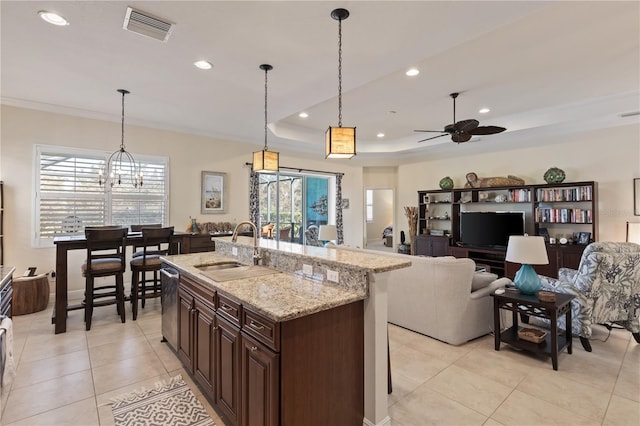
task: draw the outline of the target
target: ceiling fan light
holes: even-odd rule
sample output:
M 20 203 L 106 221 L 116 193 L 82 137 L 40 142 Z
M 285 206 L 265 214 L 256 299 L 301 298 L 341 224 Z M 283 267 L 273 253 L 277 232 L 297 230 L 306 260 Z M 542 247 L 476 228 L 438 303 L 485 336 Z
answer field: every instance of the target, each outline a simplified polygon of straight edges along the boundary
M 356 127 L 329 127 L 325 133 L 326 153 L 326 158 L 332 158 L 349 159 L 356 155 Z
M 271 173 L 278 172 L 279 168 L 279 153 L 274 151 L 270 151 L 266 150 L 257 151 L 253 153 L 253 164 L 252 168 L 253 172 L 260 173 Z

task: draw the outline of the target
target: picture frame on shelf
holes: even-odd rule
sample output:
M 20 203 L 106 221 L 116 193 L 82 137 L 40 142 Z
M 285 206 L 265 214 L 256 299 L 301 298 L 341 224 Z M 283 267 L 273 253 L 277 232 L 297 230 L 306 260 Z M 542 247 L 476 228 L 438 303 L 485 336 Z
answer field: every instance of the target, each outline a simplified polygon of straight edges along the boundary
M 201 176 L 201 214 L 216 214 L 225 213 L 227 205 L 226 188 L 226 173 L 213 172 L 209 171 L 202 171 Z
M 586 245 L 590 243 L 591 235 L 591 233 L 589 232 L 579 232 L 577 243 L 577 244 Z

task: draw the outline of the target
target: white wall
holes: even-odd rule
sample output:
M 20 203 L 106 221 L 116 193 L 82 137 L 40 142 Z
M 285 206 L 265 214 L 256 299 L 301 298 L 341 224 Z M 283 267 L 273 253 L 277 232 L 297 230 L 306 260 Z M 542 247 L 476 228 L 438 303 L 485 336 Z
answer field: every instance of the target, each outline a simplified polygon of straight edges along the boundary
M 96 149 L 111 152 L 118 148 L 120 141 L 120 123 L 95 120 L 2 105 L 1 110 L 2 117 L 0 169 L 5 191 L 5 264 L 15 266 L 19 275 L 29 266 L 37 266 L 39 273 L 55 269 L 55 248 L 31 248 L 33 230 L 34 170 L 34 145 L 39 144 Z M 169 157 L 170 179 L 170 200 L 169 225 L 174 225 L 177 230 L 185 230 L 189 223 L 189 216 L 195 217 L 200 221 L 224 221 L 235 222 L 249 218 L 248 197 L 248 169 L 245 163 L 251 160 L 251 153 L 261 146 L 220 140 L 199 136 L 126 125 L 125 132 L 127 150 L 135 154 L 163 155 Z M 362 241 L 362 169 L 347 162 L 337 160 L 325 161 L 321 142 L 317 160 L 302 159 L 281 153 L 281 166 L 343 172 L 343 197 L 351 199 L 351 207 L 343 212 L 345 227 L 344 235 L 346 244 L 357 245 Z M 226 214 L 200 215 L 200 180 L 202 170 L 227 173 L 228 192 L 227 196 L 228 208 Z M 84 284 L 79 270 L 85 253 L 81 251 L 69 252 L 69 290 L 84 288 Z
M 396 206 L 396 216 L 404 219 L 403 206 L 418 206 L 417 189 L 437 189 L 439 181 L 443 176 L 451 176 L 456 188 L 464 187 L 467 172 L 475 172 L 481 177 L 515 175 L 524 179 L 527 184 L 544 184 L 543 175 L 549 167 L 556 166 L 564 170 L 567 176 L 566 182 L 595 180 L 598 184 L 598 240 L 625 241 L 626 221 L 639 221 L 633 215 L 632 179 L 640 176 L 640 125 L 629 125 L 620 127 L 554 137 L 545 141 L 545 145 L 470 156 L 436 160 L 398 166 L 398 202 Z M 409 230 L 406 220 L 396 219 L 400 229 Z M 464 149 L 464 143 L 459 148 Z

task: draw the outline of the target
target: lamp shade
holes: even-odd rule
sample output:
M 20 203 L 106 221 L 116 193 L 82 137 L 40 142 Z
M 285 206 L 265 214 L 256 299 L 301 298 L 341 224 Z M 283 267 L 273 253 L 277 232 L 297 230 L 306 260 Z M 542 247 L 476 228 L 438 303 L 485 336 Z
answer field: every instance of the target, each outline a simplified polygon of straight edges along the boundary
M 266 150 L 257 151 L 253 153 L 253 172 L 277 172 L 279 169 L 279 153 L 274 151 L 270 151 Z
M 329 127 L 325 133 L 326 151 L 326 158 L 339 158 L 348 159 L 356 155 L 356 127 Z
M 523 264 L 535 265 L 548 264 L 549 262 L 543 236 L 530 236 L 526 235 L 522 236 L 517 236 L 513 235 L 509 237 L 506 255 L 506 261 Z
M 318 240 L 324 241 L 337 240 L 337 229 L 335 225 L 320 225 L 319 232 Z
M 635 243 L 640 244 L 640 222 L 627 222 L 627 224 L 626 241 Z

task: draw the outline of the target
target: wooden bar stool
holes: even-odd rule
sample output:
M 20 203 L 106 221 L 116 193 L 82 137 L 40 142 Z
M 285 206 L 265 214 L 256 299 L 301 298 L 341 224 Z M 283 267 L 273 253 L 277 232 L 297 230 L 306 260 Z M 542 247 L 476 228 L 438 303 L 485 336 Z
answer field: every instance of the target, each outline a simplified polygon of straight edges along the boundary
M 95 306 L 117 305 L 117 311 L 121 318 L 121 322 L 125 323 L 125 314 L 124 303 L 125 299 L 123 277 L 126 265 L 125 260 L 124 241 L 128 231 L 127 228 L 109 226 L 105 227 L 85 227 L 85 234 L 87 242 L 87 260 L 82 266 L 82 271 L 85 278 L 85 298 L 83 302 L 85 313 L 85 324 L 86 330 L 90 330 L 93 310 Z M 115 285 L 94 286 L 94 278 L 105 276 L 115 276 Z
M 131 299 L 133 320 L 137 320 L 138 302 L 140 297 L 143 310 L 145 306 L 145 301 L 147 297 L 161 297 L 161 287 L 158 278 L 158 273 L 161 268 L 161 264 L 160 257 L 168 254 L 169 252 L 171 238 L 174 232 L 174 227 L 166 227 L 162 228 L 150 227 L 142 227 L 142 255 L 133 257 L 130 263 L 132 272 L 131 289 Z M 153 294 L 147 296 L 147 283 L 152 283 Z M 146 272 L 154 272 L 153 279 L 147 280 L 145 276 Z

